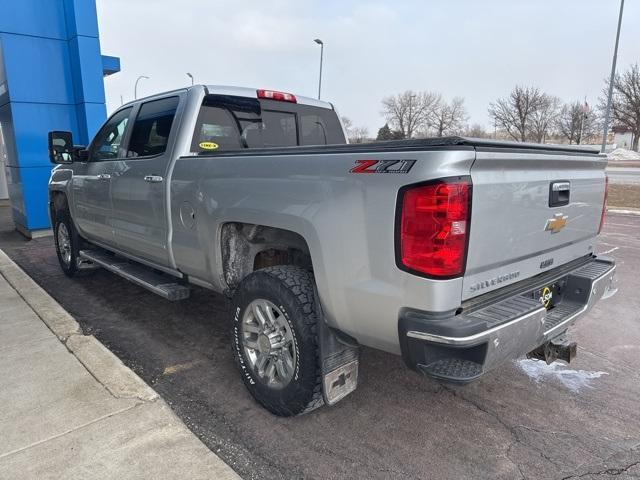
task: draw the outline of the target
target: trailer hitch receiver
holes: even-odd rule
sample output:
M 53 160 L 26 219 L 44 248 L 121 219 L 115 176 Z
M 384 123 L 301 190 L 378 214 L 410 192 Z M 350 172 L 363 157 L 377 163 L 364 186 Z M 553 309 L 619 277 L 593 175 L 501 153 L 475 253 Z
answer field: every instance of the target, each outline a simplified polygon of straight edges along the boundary
M 577 342 L 569 342 L 566 338 L 562 337 L 546 342 L 537 348 L 527 354 L 527 358 L 534 359 L 543 360 L 548 364 L 550 364 L 557 360 L 561 360 L 570 363 L 577 355 Z

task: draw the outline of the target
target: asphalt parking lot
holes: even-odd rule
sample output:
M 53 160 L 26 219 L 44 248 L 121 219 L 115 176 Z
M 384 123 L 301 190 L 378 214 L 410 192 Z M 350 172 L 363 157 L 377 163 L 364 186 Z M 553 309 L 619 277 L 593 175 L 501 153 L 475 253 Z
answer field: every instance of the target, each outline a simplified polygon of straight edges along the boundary
M 609 215 L 599 249 L 617 258 L 620 290 L 616 296 L 601 303 L 570 332 L 579 345 L 579 356 L 570 366 L 521 360 L 507 364 L 473 384 L 463 387 L 444 385 L 407 370 L 399 357 L 367 349 L 362 354 L 359 390 L 334 407 L 321 409 L 302 417 L 290 419 L 276 418 L 258 406 L 246 391 L 232 361 L 229 336 L 230 317 L 225 297 L 197 289 L 189 300 L 172 304 L 103 270 L 84 278 L 68 279 L 59 270 L 51 236 L 26 242 L 9 226 L 7 206 L 0 210 L 0 247 L 76 318 L 86 332 L 96 336 L 161 395 L 203 442 L 246 478 L 488 478 L 495 479 L 630 478 L 640 476 L 640 230 L 640 216 Z

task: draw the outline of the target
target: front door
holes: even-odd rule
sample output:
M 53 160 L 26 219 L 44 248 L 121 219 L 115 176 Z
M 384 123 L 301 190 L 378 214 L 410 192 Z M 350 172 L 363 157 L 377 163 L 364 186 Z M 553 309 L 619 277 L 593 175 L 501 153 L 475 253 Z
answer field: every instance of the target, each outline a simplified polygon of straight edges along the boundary
M 100 130 L 89 147 L 88 158 L 86 162 L 73 164 L 72 197 L 72 217 L 81 234 L 87 239 L 109 245 L 113 245 L 112 211 L 110 193 L 113 170 L 118 160 L 126 155 L 122 144 L 126 134 L 128 121 L 133 109 L 129 107 L 117 112 L 108 120 Z
M 167 239 L 168 235 L 166 204 L 166 173 L 172 154 L 173 139 L 175 135 L 174 120 L 179 103 L 180 97 L 176 95 L 142 103 L 137 111 L 127 146 L 126 159 L 116 162 L 111 181 L 111 195 L 113 211 L 113 223 L 115 238 L 118 248 L 122 251 L 161 265 L 168 265 Z

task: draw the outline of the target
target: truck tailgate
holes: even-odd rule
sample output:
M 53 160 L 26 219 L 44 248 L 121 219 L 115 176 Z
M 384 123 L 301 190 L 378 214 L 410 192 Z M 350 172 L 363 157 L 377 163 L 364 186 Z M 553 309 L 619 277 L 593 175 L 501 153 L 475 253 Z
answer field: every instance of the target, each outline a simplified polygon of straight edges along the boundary
M 533 276 L 594 252 L 594 239 L 598 232 L 604 199 L 606 158 L 597 154 L 499 149 L 479 149 L 471 171 L 473 191 L 469 246 L 463 288 L 463 300 L 468 299 Z

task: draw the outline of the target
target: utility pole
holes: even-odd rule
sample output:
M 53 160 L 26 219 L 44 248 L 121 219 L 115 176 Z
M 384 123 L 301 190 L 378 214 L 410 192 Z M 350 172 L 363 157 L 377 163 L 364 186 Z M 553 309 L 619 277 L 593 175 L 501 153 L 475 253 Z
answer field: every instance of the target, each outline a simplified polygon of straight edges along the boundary
M 608 134 L 610 116 L 610 112 L 612 104 L 613 86 L 614 88 L 616 66 L 618 49 L 622 18 L 623 14 L 624 0 L 621 0 L 620 7 L 614 51 L 612 62 L 612 66 L 610 78 L 606 110 L 605 111 L 605 117 L 601 152 L 604 153 L 606 149 L 607 138 Z
M 137 78 L 134 87 L 134 99 L 137 99 L 137 90 L 138 82 L 142 79 L 149 79 L 149 77 L 147 76 L 142 75 Z
M 322 78 L 323 56 L 323 51 L 324 45 L 323 41 L 319 39 L 315 39 L 314 42 L 320 45 L 321 49 L 320 56 L 320 67 L 319 71 L 318 92 L 318 99 L 322 98 L 321 97 L 321 86 Z

